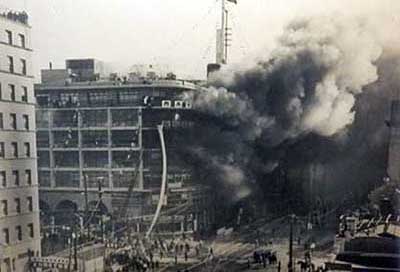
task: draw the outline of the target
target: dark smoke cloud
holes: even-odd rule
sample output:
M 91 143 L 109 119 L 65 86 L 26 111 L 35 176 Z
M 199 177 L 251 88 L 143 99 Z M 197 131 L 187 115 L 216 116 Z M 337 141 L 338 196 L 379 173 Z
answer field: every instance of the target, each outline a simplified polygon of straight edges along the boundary
M 323 17 L 297 20 L 288 25 L 279 40 L 279 46 L 270 56 L 245 71 L 227 73 L 226 70 L 214 75 L 213 86 L 199 90 L 192 97 L 194 108 L 201 113 L 201 125 L 196 133 L 198 151 L 191 155 L 197 157 L 199 163 L 195 166 L 202 168 L 206 172 L 212 169 L 215 179 L 230 186 L 235 199 L 247 196 L 256 182 L 262 182 L 267 174 L 276 168 L 284 156 L 295 155 L 303 164 L 312 163 L 322 157 L 321 150 L 331 148 L 332 157 L 323 159 L 320 165 L 334 164 L 331 158 L 337 158 L 345 154 L 338 146 L 344 146 L 350 142 L 353 136 L 350 132 L 356 115 L 356 100 L 361 96 L 365 87 L 378 79 L 376 63 L 382 52 L 382 48 L 370 31 L 365 21 Z M 304 154 L 300 152 L 287 152 L 288 148 L 307 145 L 311 150 Z M 311 138 L 316 146 L 306 144 Z

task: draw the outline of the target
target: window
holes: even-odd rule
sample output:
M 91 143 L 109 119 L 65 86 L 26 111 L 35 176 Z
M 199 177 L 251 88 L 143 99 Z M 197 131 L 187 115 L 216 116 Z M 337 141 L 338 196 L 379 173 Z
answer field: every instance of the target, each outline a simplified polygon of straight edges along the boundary
M 20 59 L 21 67 L 21 74 L 26 75 L 27 73 L 27 69 L 26 60 L 24 59 Z
M 0 158 L 4 158 L 5 152 L 4 147 L 4 143 L 0 143 Z
M 95 151 L 97 152 L 91 151 L 84 151 L 86 152 L 82 152 L 83 158 L 83 166 L 86 168 L 106 168 L 109 166 L 108 157 L 108 152 L 106 151 Z
M 43 187 L 51 187 L 50 172 L 46 171 L 38 171 L 38 181 L 40 186 Z
M 35 98 L 36 98 L 37 105 L 43 107 L 48 107 L 50 103 L 49 102 L 49 96 L 47 95 L 43 95 L 37 94 Z M 55 101 L 54 102 L 55 104 Z
M 11 129 L 16 130 L 17 128 L 17 117 L 15 113 L 11 113 L 10 116 L 10 125 Z
M 111 98 L 110 92 L 102 91 L 94 91 L 89 93 L 88 100 L 89 104 L 92 105 L 104 106 L 110 104 Z
M 17 35 L 19 36 L 20 45 L 22 48 L 26 48 L 26 40 L 24 35 L 22 34 Z
M 84 177 L 86 181 L 88 189 L 89 188 L 97 188 L 98 190 L 99 182 L 101 182 L 102 186 L 102 188 L 108 188 L 109 186 L 109 177 L 107 172 L 103 171 L 88 171 L 86 172 L 82 172 L 84 173 Z
M 89 131 L 83 131 L 81 132 L 82 136 L 82 147 L 107 147 L 108 145 L 108 135 L 106 130 L 91 130 Z
M 36 133 L 36 137 L 37 147 L 42 148 L 48 148 L 49 146 L 49 132 L 47 131 L 37 131 Z
M 14 183 L 15 186 L 19 186 L 20 185 L 19 172 L 18 170 L 13 170 L 12 173 L 12 175 Z
M 49 111 L 45 110 L 41 110 L 38 108 L 37 107 L 36 114 L 36 124 L 37 128 L 48 128 L 49 126 Z
M 2 199 L 1 204 L 2 215 L 7 216 L 8 214 L 8 204 L 7 200 L 3 200 Z
M 10 239 L 9 232 L 8 228 L 4 228 L 3 231 L 3 241 L 5 244 L 9 244 L 10 243 Z
M 11 84 L 9 84 L 8 87 L 9 87 L 10 99 L 10 100 L 14 101 L 16 100 L 15 89 L 15 85 Z
M 22 102 L 26 102 L 27 104 L 28 100 L 28 88 L 26 86 L 22 86 L 22 93 L 21 100 Z
M 73 92 L 62 92 L 58 94 L 57 101 L 59 107 L 63 107 L 72 108 L 79 106 L 79 93 Z M 54 96 L 53 97 L 54 99 Z
M 73 147 L 78 147 L 78 132 L 76 131 L 69 130 L 67 131 L 54 131 L 53 134 L 53 147 L 60 147 L 64 148 Z
M 27 185 L 31 186 L 32 184 L 32 176 L 31 171 L 32 170 L 28 169 L 26 170 L 25 171 L 25 180 Z
M 4 258 L 5 270 L 6 272 L 10 272 L 12 271 L 11 267 L 11 263 L 10 258 L 6 258 L 5 260 Z
M 113 184 L 114 188 L 128 188 L 129 186 L 135 178 L 135 173 L 132 171 L 114 171 L 113 174 L 112 178 L 113 180 Z M 137 183 L 135 183 L 134 187 L 137 188 Z
M 33 199 L 30 195 L 28 198 L 27 196 L 27 203 L 28 209 L 31 213 L 33 210 Z
M 30 157 L 31 155 L 30 147 L 30 143 L 26 142 L 28 143 L 24 143 L 24 151 L 25 157 Z
M 79 186 L 80 180 L 80 176 L 79 171 L 56 171 L 55 174 L 55 186 L 58 187 L 64 187 L 62 188 L 69 187 L 73 187 L 78 188 Z
M 53 127 L 77 127 L 78 125 L 78 121 L 80 113 L 78 111 L 74 110 L 62 110 L 58 111 L 54 111 L 53 114 Z
M 18 143 L 16 142 L 12 142 L 11 145 L 12 151 L 12 155 L 14 158 L 18 158 Z
M 138 147 L 139 143 L 138 140 L 139 136 L 137 130 L 114 130 L 116 131 L 112 131 L 111 140 L 113 148 L 114 147 Z
M 4 188 L 7 187 L 6 175 L 6 171 L 2 170 L 4 171 L 0 171 L 0 186 Z
M 12 33 L 10 30 L 6 30 L 7 39 L 7 43 L 11 45 L 13 44 Z
M 49 168 L 50 166 L 50 156 L 48 151 L 39 151 L 37 152 L 38 162 L 38 167 L 43 168 Z
M 9 70 L 10 73 L 14 73 L 14 60 L 12 56 L 7 56 L 8 60 L 8 64 Z
M 34 238 L 34 228 L 33 223 L 29 223 L 28 226 L 28 230 L 30 238 Z
M 16 226 L 15 228 L 17 235 L 17 237 L 18 241 L 22 241 L 22 230 L 21 226 Z
M 141 103 L 142 99 L 142 94 L 138 91 L 134 91 L 130 90 L 132 91 L 120 91 L 119 94 L 119 101 L 121 105 L 137 105 Z
M 4 129 L 4 128 L 3 113 L 0 113 L 0 129 Z
M 139 152 L 135 151 L 113 151 L 112 154 L 112 167 L 115 168 L 131 168 L 136 166 L 138 161 L 139 161 Z
M 4 142 L 0 142 L 0 158 L 4 158 L 5 156 L 5 149 Z
M 21 213 L 21 205 L 20 198 L 16 198 L 14 199 L 15 203 L 15 209 L 18 214 Z
M 138 126 L 138 111 L 129 109 L 130 110 L 112 110 L 112 126 L 115 127 Z
M 25 130 L 29 130 L 29 116 L 27 115 L 23 115 L 23 119 L 24 127 Z
M 53 153 L 54 157 L 54 161 L 55 167 L 70 167 L 74 168 L 79 167 L 79 153 L 74 151 L 58 151 Z
M 86 111 L 82 111 L 82 125 L 85 127 L 103 127 L 107 126 L 108 119 L 107 112 L 106 110 L 84 110 Z

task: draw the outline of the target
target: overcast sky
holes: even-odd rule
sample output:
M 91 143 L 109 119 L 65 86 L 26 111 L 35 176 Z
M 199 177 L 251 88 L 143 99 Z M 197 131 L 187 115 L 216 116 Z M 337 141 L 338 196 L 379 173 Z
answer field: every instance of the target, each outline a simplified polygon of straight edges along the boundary
M 206 64 L 215 60 L 215 30 L 220 14 L 220 2 L 215 0 L 0 0 L 0 8 L 8 7 L 19 10 L 27 10 L 30 16 L 30 23 L 33 28 L 33 38 L 35 54 L 35 66 L 37 71 L 48 66 L 48 62 L 52 61 L 55 68 L 63 68 L 65 58 L 92 57 L 118 65 L 122 68 L 134 64 L 166 64 L 181 77 L 204 78 Z M 230 49 L 229 58 L 230 62 L 239 63 L 269 52 L 274 46 L 274 41 L 289 21 L 300 16 L 339 14 L 374 14 L 378 13 L 397 21 L 400 10 L 399 0 L 239 0 L 237 5 L 229 4 L 231 27 L 233 27 L 233 45 Z

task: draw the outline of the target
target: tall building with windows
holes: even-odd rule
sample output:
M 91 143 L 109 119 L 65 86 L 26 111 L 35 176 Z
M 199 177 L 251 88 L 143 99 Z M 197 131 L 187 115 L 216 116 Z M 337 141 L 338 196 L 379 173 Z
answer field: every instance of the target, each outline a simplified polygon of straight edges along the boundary
M 31 28 L 28 24 L 28 14 L 8 11 L 0 14 L 0 263 L 1 271 L 28 271 L 28 258 L 30 254 L 40 255 L 40 240 L 38 194 L 36 154 L 35 119 L 35 100 L 33 92 L 33 76 L 31 58 L 32 53 L 30 36 Z
M 42 83 L 35 86 L 35 93 L 37 101 L 36 117 L 41 211 L 45 220 L 52 218 L 56 225 L 69 224 L 72 218 L 65 214 L 83 214 L 87 201 L 89 210 L 100 209 L 102 213 L 112 215 L 116 221 L 121 210 L 127 209 L 127 217 L 137 219 L 131 220 L 135 230 L 142 232 L 148 228 L 159 200 L 162 175 L 162 154 L 159 133 L 156 126 L 163 124 L 166 145 L 168 186 L 162 215 L 156 227 L 159 232 L 193 231 L 206 228 L 210 221 L 209 195 L 206 187 L 193 182 L 191 173 L 186 163 L 176 154 L 178 143 L 175 136 L 190 128 L 192 111 L 190 102 L 182 100 L 182 94 L 195 91 L 196 86 L 190 82 L 177 80 L 170 74 L 168 78 L 157 78 L 154 74 L 150 76 L 137 74 L 121 79 L 114 76 L 108 79 L 95 78 L 94 61 L 84 60 L 67 60 L 65 70 L 42 70 Z M 76 67 L 85 67 L 85 73 L 73 72 Z M 99 204 L 99 182 L 101 184 L 102 200 Z M 133 184 L 132 192 L 129 197 L 129 186 Z M 79 74 L 85 75 L 81 79 Z M 42 222 L 48 224 L 53 222 Z

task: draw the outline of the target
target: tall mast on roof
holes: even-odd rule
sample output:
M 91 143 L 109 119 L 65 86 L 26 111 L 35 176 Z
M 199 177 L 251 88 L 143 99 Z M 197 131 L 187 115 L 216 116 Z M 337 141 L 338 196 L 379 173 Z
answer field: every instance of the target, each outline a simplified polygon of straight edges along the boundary
M 237 0 L 221 0 L 221 19 L 220 28 L 217 28 L 216 43 L 216 58 L 215 63 L 209 63 L 207 66 L 207 79 L 210 74 L 219 70 L 223 64 L 227 64 L 228 54 L 228 47 L 230 46 L 229 42 L 231 41 L 230 37 L 231 33 L 231 28 L 228 27 L 228 17 L 229 13 L 226 7 L 226 1 L 232 3 L 237 4 Z
M 226 8 L 226 0 L 221 0 L 221 20 L 220 27 L 217 31 L 216 46 L 216 63 L 219 64 L 225 64 L 227 63 L 228 55 L 228 47 L 230 46 L 229 42 L 231 41 L 230 37 L 231 33 L 230 30 L 232 29 L 228 27 L 228 19 L 229 13 L 227 9 Z M 228 1 L 236 4 L 236 0 L 228 0 Z

